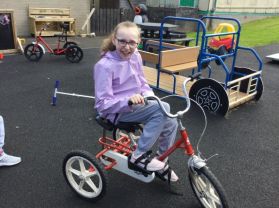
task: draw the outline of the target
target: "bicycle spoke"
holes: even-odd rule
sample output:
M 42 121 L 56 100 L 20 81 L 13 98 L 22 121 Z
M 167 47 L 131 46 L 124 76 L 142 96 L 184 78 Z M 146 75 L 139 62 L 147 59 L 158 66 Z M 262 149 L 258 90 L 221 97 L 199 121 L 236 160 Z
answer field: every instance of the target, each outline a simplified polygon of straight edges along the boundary
M 211 184 L 208 184 L 206 190 L 207 188 L 207 198 L 211 200 L 210 201 L 212 204 L 212 206 L 214 202 L 214 207 L 216 203 L 220 205 L 221 203 L 219 198 L 216 194 L 214 190 L 214 186 L 213 188 Z
M 83 187 L 85 182 L 84 180 L 81 180 L 79 184 L 79 188 L 78 186 L 79 190 L 82 190 Z
M 77 160 L 79 161 L 80 170 L 83 174 L 85 172 L 85 168 L 84 161 L 81 159 Z
M 69 171 L 75 175 L 79 176 L 80 174 L 81 176 L 81 171 L 79 171 L 71 167 L 69 170 Z
M 93 191 L 97 193 L 98 191 L 98 189 L 89 177 L 87 180 L 86 178 L 86 182 Z

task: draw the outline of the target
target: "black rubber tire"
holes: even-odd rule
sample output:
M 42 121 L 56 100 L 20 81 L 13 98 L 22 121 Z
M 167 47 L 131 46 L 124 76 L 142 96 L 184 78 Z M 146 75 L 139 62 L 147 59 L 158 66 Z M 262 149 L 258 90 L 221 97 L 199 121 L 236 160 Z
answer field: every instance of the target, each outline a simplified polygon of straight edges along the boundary
M 198 80 L 191 86 L 189 94 L 190 98 L 194 99 L 196 102 L 200 104 L 203 108 L 212 112 L 225 116 L 229 108 L 229 102 L 227 94 L 224 88 L 220 83 L 213 79 L 208 78 L 204 78 Z
M 76 45 L 73 45 L 68 47 L 65 53 L 66 57 L 66 59 L 72 63 L 78 63 L 82 60 L 83 56 L 83 52 L 81 48 L 80 47 Z
M 68 48 L 68 47 L 73 45 L 77 45 L 77 43 L 76 42 L 68 41 L 70 42 L 66 42 L 63 46 L 64 49 Z
M 29 44 L 25 47 L 24 52 L 25 57 L 30 61 L 31 61 L 35 62 L 40 60 L 42 58 L 43 54 L 43 49 L 39 46 L 32 43 L 30 44 Z
M 197 169 L 192 170 L 190 167 L 189 172 L 189 179 L 191 187 L 195 195 L 200 203 L 201 203 L 202 207 L 208 208 L 213 207 L 208 204 L 208 200 L 210 203 L 214 203 L 216 208 L 227 208 L 230 206 L 229 205 L 225 191 L 218 179 L 215 176 L 209 169 L 206 165 L 203 168 Z M 203 184 L 209 185 L 210 183 L 210 187 L 203 187 L 203 190 L 202 188 L 197 186 L 197 177 L 204 182 Z M 210 198 L 210 195 L 212 195 L 212 191 L 210 194 L 206 188 L 211 188 L 211 192 L 213 189 L 214 191 L 214 196 L 219 198 L 219 202 L 215 202 L 214 199 Z
M 255 97 L 255 100 L 258 101 L 261 97 L 264 90 L 264 85 L 261 77 L 260 76 L 258 81 L 257 88 L 257 93 Z M 256 72 L 257 71 L 249 68 L 241 67 L 239 67 L 235 66 L 234 71 L 236 72 L 243 73 L 248 75 Z M 240 87 L 240 91 L 246 93 L 248 85 L 248 80 L 243 80 L 241 83 Z M 239 75 L 234 74 L 233 73 L 232 80 L 242 77 Z
M 258 81 L 257 88 L 257 93 L 255 97 L 255 100 L 258 101 L 261 97 L 264 90 L 264 86 L 261 76 Z
M 67 155 L 64 159 L 63 164 L 63 174 L 66 181 L 73 191 L 79 196 L 84 199 L 91 201 L 97 201 L 104 197 L 106 193 L 107 187 L 107 176 L 102 164 L 92 155 L 89 153 L 85 151 L 80 150 L 76 150 L 69 153 Z M 87 190 L 89 186 L 85 181 L 86 184 L 82 186 L 82 192 L 81 190 L 77 191 L 77 187 L 73 187 L 77 185 L 76 180 L 80 180 L 80 184 L 83 176 L 76 176 L 75 178 L 72 176 L 68 176 L 69 172 L 72 172 L 68 170 L 69 165 L 73 169 L 72 165 L 76 165 L 75 161 L 73 160 L 77 159 L 81 159 L 87 163 L 83 162 L 85 169 L 85 171 L 90 172 L 90 168 L 93 168 L 93 171 L 96 171 L 96 174 L 94 176 L 98 177 L 99 183 L 98 182 L 99 187 L 95 186 L 95 187 L 100 188 L 100 191 L 94 196 L 90 195 L 90 196 L 86 194 L 94 193 L 92 192 L 92 187 L 90 192 L 86 190 L 83 190 L 84 186 L 87 185 Z M 90 178 L 91 183 L 94 183 L 91 178 L 92 176 Z M 70 180 L 75 182 L 71 183 Z M 86 177 L 84 177 L 84 180 L 86 180 Z M 80 168 L 80 162 L 79 164 L 78 162 L 79 166 Z M 95 180 L 93 181 L 96 181 L 96 177 Z

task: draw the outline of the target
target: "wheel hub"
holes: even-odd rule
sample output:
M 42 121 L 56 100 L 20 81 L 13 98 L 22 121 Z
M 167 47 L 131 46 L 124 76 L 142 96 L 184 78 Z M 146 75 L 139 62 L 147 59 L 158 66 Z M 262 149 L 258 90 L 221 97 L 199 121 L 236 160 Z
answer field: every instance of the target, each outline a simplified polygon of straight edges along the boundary
M 220 100 L 218 95 L 214 90 L 209 87 L 204 87 L 206 88 L 202 88 L 197 92 L 196 97 L 197 102 L 204 108 L 209 110 L 215 112 L 219 109 L 220 104 Z

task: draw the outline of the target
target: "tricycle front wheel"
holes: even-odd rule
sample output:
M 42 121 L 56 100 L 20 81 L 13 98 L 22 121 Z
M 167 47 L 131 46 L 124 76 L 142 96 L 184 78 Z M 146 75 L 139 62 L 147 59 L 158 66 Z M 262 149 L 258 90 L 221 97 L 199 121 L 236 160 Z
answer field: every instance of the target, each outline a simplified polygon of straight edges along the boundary
M 43 50 L 40 46 L 33 43 L 29 44 L 25 47 L 24 52 L 25 57 L 30 61 L 31 61 L 35 62 L 40 60 L 42 58 L 43 54 Z
M 67 182 L 74 192 L 75 192 L 80 196 L 88 200 L 95 201 L 99 200 L 105 195 L 107 186 L 107 178 L 104 171 L 103 166 L 96 160 L 94 156 L 87 152 L 77 150 L 79 151 L 73 151 L 68 154 L 65 158 L 63 162 L 63 173 L 65 178 Z
M 221 184 L 217 178 L 215 176 L 209 169 L 206 165 L 203 167 L 199 169 L 195 168 L 189 168 L 189 179 L 192 189 L 193 190 L 195 195 L 201 204 L 204 208 L 228 208 L 229 206 L 225 192 Z

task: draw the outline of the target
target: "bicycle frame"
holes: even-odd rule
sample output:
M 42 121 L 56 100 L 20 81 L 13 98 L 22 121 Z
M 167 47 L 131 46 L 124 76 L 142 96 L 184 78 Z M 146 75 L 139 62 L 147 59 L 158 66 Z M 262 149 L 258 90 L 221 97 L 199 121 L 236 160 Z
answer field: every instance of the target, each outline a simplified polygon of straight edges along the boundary
M 107 151 L 112 150 L 116 152 L 118 152 L 126 156 L 127 156 L 133 152 L 131 145 L 130 147 L 131 142 L 129 138 L 125 136 L 121 136 L 117 141 L 111 139 L 107 137 L 102 137 L 99 139 L 99 143 L 104 146 L 104 149 L 96 155 L 96 158 L 99 158 L 104 155 Z M 159 160 L 163 161 L 164 159 L 173 153 L 176 149 L 183 148 L 185 149 L 185 153 L 189 156 L 193 156 L 194 154 L 194 150 L 191 144 L 187 133 L 184 127 L 180 126 L 182 127 L 180 131 L 181 137 L 163 154 L 159 157 Z M 105 167 L 106 170 L 112 169 L 114 165 L 116 165 L 115 161 L 114 160 L 111 164 Z
M 54 51 L 45 40 L 40 34 L 38 37 L 37 35 L 36 42 L 35 44 L 38 45 L 41 43 L 47 48 L 48 52 L 53 53 L 51 54 L 59 55 L 64 53 L 65 51 L 65 49 L 64 48 L 60 49 L 60 41 L 58 41 L 58 46 L 56 51 L 54 53 Z

